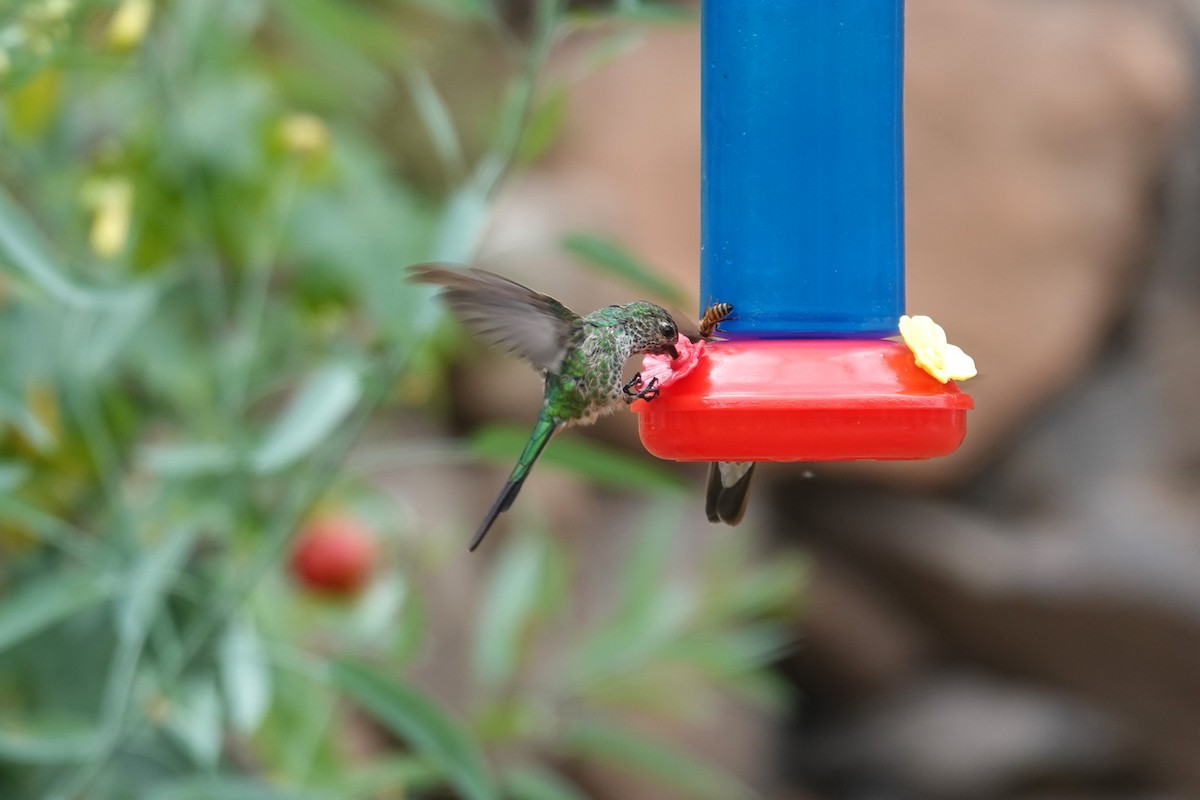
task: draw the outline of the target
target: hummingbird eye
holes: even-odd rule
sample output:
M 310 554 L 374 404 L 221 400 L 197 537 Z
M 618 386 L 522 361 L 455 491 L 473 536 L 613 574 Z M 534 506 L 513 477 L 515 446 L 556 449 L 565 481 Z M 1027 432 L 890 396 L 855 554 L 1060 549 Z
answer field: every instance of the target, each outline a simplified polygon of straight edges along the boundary
M 660 324 L 660 331 L 663 336 L 669 338 L 677 338 L 677 333 L 675 325 L 671 322 L 667 321 L 662 321 Z

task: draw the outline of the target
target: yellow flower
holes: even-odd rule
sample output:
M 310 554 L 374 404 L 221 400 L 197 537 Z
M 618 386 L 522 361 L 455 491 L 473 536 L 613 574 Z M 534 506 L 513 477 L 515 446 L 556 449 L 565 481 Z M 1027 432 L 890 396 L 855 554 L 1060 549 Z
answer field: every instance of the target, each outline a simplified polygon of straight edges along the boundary
M 330 142 L 330 133 L 324 122 L 313 114 L 295 113 L 281 120 L 278 130 L 280 141 L 289 152 L 302 157 L 309 157 L 321 155 L 328 150 Z
M 900 317 L 899 330 L 902 338 L 914 355 L 915 363 L 943 384 L 951 380 L 966 380 L 977 374 L 974 360 L 959 347 L 949 344 L 944 330 L 928 316 L 905 316 Z
M 153 12 L 153 0 L 124 0 L 114 13 L 107 27 L 107 39 L 110 46 L 118 50 L 130 50 L 141 43 L 149 27 Z
M 84 204 L 92 210 L 94 214 L 89 234 L 89 243 L 92 250 L 97 256 L 107 259 L 116 256 L 124 249 L 128 239 L 131 221 L 133 190 L 129 181 L 123 178 L 94 179 L 85 184 L 81 193 Z

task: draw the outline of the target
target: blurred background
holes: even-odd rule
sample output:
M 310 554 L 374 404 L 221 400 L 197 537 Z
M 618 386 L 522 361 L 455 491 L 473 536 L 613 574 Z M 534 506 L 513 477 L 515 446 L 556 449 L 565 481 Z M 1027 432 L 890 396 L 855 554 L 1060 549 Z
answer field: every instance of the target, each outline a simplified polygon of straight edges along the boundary
M 709 526 L 702 511 L 703 466 L 656 462 L 642 451 L 626 413 L 557 438 L 481 552 L 468 558 L 464 543 L 498 490 L 536 415 L 541 383 L 529 368 L 474 344 L 403 270 L 427 259 L 477 263 L 551 294 L 580 311 L 641 296 L 690 311 L 698 305 L 699 47 L 695 5 L 628 0 L 9 0 L 0 14 L 0 797 L 176 800 L 306 798 L 776 798 L 782 800 L 1191 798 L 1200 793 L 1200 142 L 1197 138 L 1198 0 L 910 0 L 907 4 L 908 311 L 934 316 L 980 365 L 966 444 L 955 456 L 930 462 L 763 466 L 739 528 Z

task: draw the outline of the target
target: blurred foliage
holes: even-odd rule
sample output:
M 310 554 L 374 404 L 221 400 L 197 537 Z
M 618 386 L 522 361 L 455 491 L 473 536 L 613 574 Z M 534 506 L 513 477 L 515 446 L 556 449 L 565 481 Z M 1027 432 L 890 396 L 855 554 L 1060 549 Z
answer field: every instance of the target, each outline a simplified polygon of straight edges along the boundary
M 433 640 L 427 589 L 447 567 L 391 499 L 344 461 L 371 416 L 436 397 L 454 347 L 425 288 L 404 283 L 403 265 L 427 259 L 470 260 L 498 188 L 514 164 L 531 162 L 552 146 L 566 112 L 566 93 L 537 81 L 553 43 L 572 30 L 600 27 L 598 54 L 630 34 L 631 22 L 679 17 L 673 8 L 625 0 L 576 9 L 541 0 L 519 9 L 478 0 L 117 0 L 33 0 L 0 6 L 0 732 L 0 797 L 191 799 L 442 796 L 554 799 L 584 796 L 558 768 L 578 760 L 615 765 L 697 797 L 737 797 L 749 791 L 729 777 L 629 725 L 627 711 L 702 722 L 717 691 L 770 702 L 780 690 L 765 669 L 787 644 L 801 567 L 785 560 L 759 568 L 735 539 L 689 577 L 669 570 L 680 483 L 646 461 L 575 440 L 549 450 L 546 466 L 646 495 L 648 523 L 634 534 L 613 609 L 581 626 L 572 589 L 580 567 L 526 503 L 530 525 L 501 544 L 478 607 L 467 697 L 449 707 L 408 677 Z M 306 595 L 284 576 L 288 541 L 317 504 L 337 501 L 374 523 L 388 554 L 360 598 L 339 604 Z M 597 239 L 577 239 L 572 248 L 661 293 L 676 291 Z M 467 447 L 447 441 L 433 458 L 513 456 L 520 436 L 494 428 Z M 431 455 L 402 444 L 393 456 L 403 465 Z
M 694 306 L 689 294 L 615 242 L 604 236 L 586 233 L 573 233 L 564 238 L 563 248 L 585 264 L 622 280 L 639 289 L 647 297 L 677 308 Z

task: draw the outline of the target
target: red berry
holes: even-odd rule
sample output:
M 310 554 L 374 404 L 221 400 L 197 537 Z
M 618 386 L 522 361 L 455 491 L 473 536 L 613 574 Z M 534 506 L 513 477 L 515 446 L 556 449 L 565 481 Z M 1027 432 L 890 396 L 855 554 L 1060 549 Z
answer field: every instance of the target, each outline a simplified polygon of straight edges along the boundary
M 317 517 L 304 524 L 295 543 L 290 560 L 291 571 L 302 587 L 310 591 L 335 596 L 351 596 L 361 590 L 367 582 L 376 554 L 376 543 L 373 535 L 361 522 L 346 516 Z

